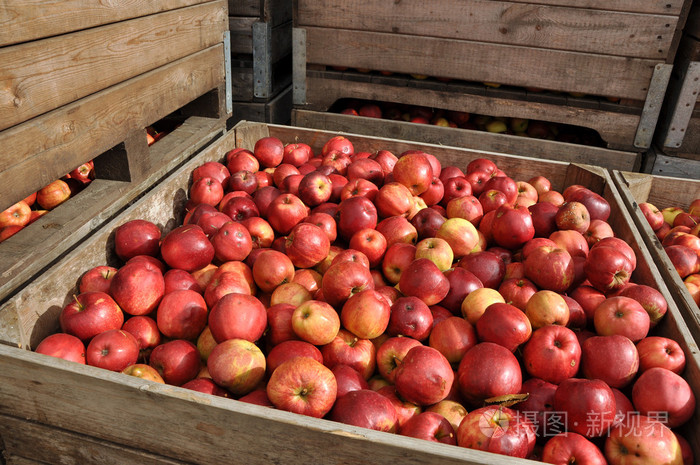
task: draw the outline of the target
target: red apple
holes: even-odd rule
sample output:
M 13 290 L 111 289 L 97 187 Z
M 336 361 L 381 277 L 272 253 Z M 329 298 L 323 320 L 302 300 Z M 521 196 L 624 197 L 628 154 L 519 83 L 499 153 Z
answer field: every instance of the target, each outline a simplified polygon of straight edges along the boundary
M 527 208 L 530 212 L 536 237 L 549 237 L 557 228 L 555 217 L 559 207 L 553 204 L 553 203 L 541 201 Z
M 97 291 L 107 293 L 109 292 L 111 281 L 117 271 L 117 268 L 106 265 L 99 265 L 91 268 L 82 275 L 79 281 L 79 293 L 93 292 Z
M 392 306 L 387 301 L 379 292 L 371 289 L 367 289 L 351 296 L 344 304 L 341 311 L 340 316 L 343 327 L 362 339 L 373 339 L 380 336 L 387 328 L 389 324 Z
M 228 390 L 237 397 L 250 393 L 263 379 L 266 371 L 266 362 L 264 354 L 254 343 L 241 339 L 230 339 L 215 346 L 207 361 L 207 367 L 214 382 Z
M 655 415 L 657 420 L 670 428 L 674 428 L 682 425 L 692 417 L 695 410 L 696 402 L 694 393 L 686 380 L 679 375 L 665 368 L 653 367 L 643 372 L 634 383 L 632 390 L 632 401 L 637 410 L 643 415 L 649 416 Z
M 533 282 L 525 278 L 510 278 L 502 281 L 498 288 L 499 294 L 500 292 L 506 301 L 506 302 L 514 306 L 524 312 L 528 300 L 538 291 L 538 289 Z
M 65 181 L 59 179 L 52 182 L 38 190 L 37 193 L 36 203 L 44 210 L 51 210 L 67 200 L 71 195 L 70 187 L 68 185 Z
M 191 272 L 202 268 L 211 262 L 216 254 L 213 246 L 201 228 L 196 225 L 190 224 L 175 228 L 167 234 L 162 240 L 160 249 L 162 257 L 166 264 L 172 268 L 178 268 Z
M 431 260 L 424 258 L 417 258 L 405 269 L 401 275 L 399 282 L 399 287 L 402 293 L 408 296 L 418 297 L 428 306 L 437 304 L 446 297 L 449 290 L 449 282 L 440 269 Z
M 270 293 L 279 285 L 293 280 L 295 271 L 293 263 L 288 256 L 281 252 L 274 250 L 265 250 L 261 251 L 252 267 L 252 272 L 256 285 L 264 292 Z
M 301 304 L 294 310 L 291 321 L 293 330 L 297 336 L 303 340 L 319 346 L 330 343 L 336 336 L 340 328 L 340 319 L 337 312 L 332 306 L 325 302 L 316 300 L 311 300 Z
M 139 355 L 139 345 L 134 336 L 127 332 L 119 329 L 111 329 L 100 333 L 93 337 L 88 344 L 85 352 L 86 362 L 89 365 L 117 372 L 121 371 L 128 366 L 136 363 Z
M 581 358 L 581 348 L 575 333 L 571 329 L 557 325 L 548 325 L 535 330 L 523 350 L 523 360 L 526 371 L 532 376 L 553 384 L 559 384 L 566 379 L 571 378 L 578 372 Z
M 366 389 L 362 389 L 350 392 L 336 400 L 330 412 L 329 419 L 346 424 L 381 431 L 392 433 L 396 432 L 398 425 L 398 417 L 396 409 L 389 399 L 381 394 L 372 390 Z
M 457 430 L 457 444 L 462 447 L 515 457 L 524 458 L 528 457 L 534 449 L 536 436 L 534 426 L 522 413 L 506 407 L 498 406 L 488 406 L 474 410 L 467 414 Z
M 526 207 L 522 206 L 515 207 L 508 205 L 504 205 L 499 207 L 496 211 L 491 230 L 493 238 L 496 244 L 507 249 L 517 249 L 534 237 L 535 231 L 530 212 Z
M 434 173 L 430 161 L 423 152 L 415 152 L 411 153 L 405 153 L 401 155 L 396 163 L 392 172 L 395 181 L 407 187 L 410 191 L 412 195 L 420 195 L 428 189 L 434 176 L 440 173 Z
M 554 400 L 555 410 L 566 414 L 564 418 L 568 431 L 577 433 L 589 438 L 598 437 L 604 435 L 615 420 L 616 411 L 614 394 L 609 386 L 603 380 L 591 380 L 576 378 L 568 378 L 560 383 L 555 393 Z
M 525 308 L 525 312 L 532 325 L 533 329 L 537 329 L 549 325 L 557 325 L 566 326 L 569 319 L 569 307 L 561 294 L 548 290 L 539 290 L 528 301 Z
M 462 218 L 450 218 L 443 223 L 436 233 L 435 237 L 441 238 L 447 241 L 453 249 L 455 259 L 460 259 L 472 252 L 477 245 L 479 240 L 479 236 L 477 230 L 472 223 Z
M 380 375 L 391 384 L 393 384 L 396 376 L 396 370 L 409 350 L 416 346 L 422 345 L 421 342 L 409 337 L 390 337 L 383 342 L 377 349 L 376 355 L 377 363 L 377 369 Z
M 84 342 L 89 340 L 98 334 L 111 329 L 120 329 L 124 321 L 124 315 L 118 305 L 110 295 L 97 291 L 80 294 L 63 307 L 59 316 L 59 323 L 63 332 L 77 337 Z
M 278 166 L 282 162 L 284 155 L 284 145 L 278 138 L 269 136 L 258 139 L 255 144 L 253 152 L 260 165 L 269 168 Z
M 612 429 L 605 441 L 604 448 L 605 456 L 609 465 L 621 465 L 629 463 L 650 464 L 660 463 L 678 465 L 683 463 L 682 451 L 678 440 L 672 431 L 660 422 L 643 415 L 634 415 L 629 417 L 623 422 Z
M 387 333 L 392 336 L 400 336 L 409 337 L 421 341 L 425 340 L 429 335 L 432 329 L 433 323 L 433 317 L 429 307 L 422 300 L 417 297 L 411 296 L 401 296 L 390 306 L 390 316 L 387 328 Z
M 398 433 L 404 436 L 412 437 L 445 444 L 456 445 L 456 434 L 452 425 L 448 420 L 438 413 L 426 411 L 413 416 L 404 423 L 399 429 Z
M 477 344 L 477 334 L 474 328 L 471 324 L 461 317 L 451 316 L 439 322 L 434 325 L 429 337 L 429 346 L 438 350 L 452 364 L 458 364 L 467 351 Z
M 476 324 L 476 331 L 480 342 L 492 342 L 500 345 L 513 352 L 520 346 L 529 340 L 532 333 L 532 327 L 528 318 L 521 310 L 514 306 L 506 303 L 494 303 L 487 308 L 479 319 Z
M 615 335 L 608 336 L 595 336 L 588 338 L 581 346 L 582 359 L 582 375 L 589 379 L 599 379 L 604 381 L 611 387 L 622 389 L 629 384 L 637 374 L 639 367 L 639 355 L 633 342 L 625 336 Z
M 648 336 L 637 342 L 636 346 L 639 354 L 639 369 L 640 373 L 654 367 L 660 367 L 665 368 L 679 375 L 683 372 L 686 362 L 684 353 L 679 344 L 675 340 L 660 336 Z
M 23 199 L 0 213 L 0 228 L 8 226 L 16 226 L 23 227 L 30 223 L 32 209 Z
M 472 405 L 478 405 L 488 398 L 504 395 L 518 393 L 521 387 L 522 377 L 519 364 L 513 353 L 504 347 L 490 342 L 480 342 L 466 352 L 459 365 L 457 373 L 457 383 L 460 392 L 465 400 Z
M 323 276 L 322 283 L 322 290 L 325 300 L 332 306 L 340 309 L 347 299 L 353 295 L 367 289 L 374 289 L 374 280 L 368 268 L 362 264 L 350 261 L 345 261 L 331 265 L 327 270 Z
M 65 333 L 55 333 L 44 338 L 36 347 L 35 352 L 46 355 L 82 364 L 86 364 L 86 348 L 84 344 L 78 337 Z
M 560 465 L 576 464 L 587 465 L 607 465 L 605 457 L 599 448 L 593 443 L 581 435 L 573 432 L 560 433 L 548 439 L 542 452 L 542 461 L 548 463 Z
M 380 232 L 385 238 L 387 242 L 387 248 L 396 243 L 404 243 L 415 244 L 417 241 L 418 233 L 416 228 L 407 218 L 400 216 L 393 216 L 382 220 L 376 225 L 376 230 Z M 424 209 L 420 211 L 427 210 L 428 209 Z
M 637 301 L 628 297 L 619 296 L 609 298 L 604 301 L 596 308 L 593 321 L 598 335 L 608 335 L 617 334 L 625 336 L 635 342 L 641 340 L 648 334 L 650 327 L 650 322 L 649 315 Z
M 397 369 L 394 380 L 398 394 L 404 399 L 418 405 L 431 405 L 445 399 L 450 392 L 454 378 L 454 373 L 447 359 L 437 350 L 431 347 L 421 345 L 412 348 L 405 355 Z
M 367 380 L 374 374 L 376 366 L 376 349 L 373 343 L 368 339 L 359 338 L 351 332 L 344 329 L 340 329 L 335 337 L 328 343 L 321 347 L 322 361 L 327 367 L 332 369 L 339 364 L 350 366 L 360 374 L 363 379 Z

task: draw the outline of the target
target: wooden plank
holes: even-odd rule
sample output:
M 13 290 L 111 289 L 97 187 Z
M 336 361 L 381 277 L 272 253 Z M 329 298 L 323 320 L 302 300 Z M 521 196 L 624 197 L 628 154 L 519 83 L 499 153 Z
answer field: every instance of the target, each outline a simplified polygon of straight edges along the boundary
M 252 55 L 253 51 L 253 37 L 252 28 L 253 24 L 259 20 L 257 17 L 229 17 L 229 29 L 231 33 L 231 50 L 232 54 L 245 54 Z
M 644 100 L 657 60 L 627 58 L 476 42 L 392 34 L 308 27 L 306 31 L 306 54 L 308 63 L 371 69 L 405 73 L 413 73 L 472 81 L 491 82 L 526 87 L 536 87 L 559 91 L 578 92 L 596 95 Z
M 155 122 L 219 85 L 224 80 L 223 45 L 217 45 L 82 99 L 0 133 L 0 144 L 3 148 L 0 158 L 0 169 L 2 176 L 0 186 L 0 198 L 5 208 L 68 172 L 75 167 L 122 142 L 130 131 L 141 129 Z M 20 173 L 37 173 L 29 179 Z
M 696 160 L 688 158 L 673 156 L 669 156 L 662 153 L 656 153 L 651 173 L 657 175 L 695 179 L 700 179 L 700 160 Z
M 538 0 L 537 3 L 548 5 L 570 6 L 578 8 L 644 13 L 679 15 L 685 5 L 689 3 L 687 0 L 673 0 L 669 1 L 657 0 L 643 1 L 627 0 L 623 0 L 612 2 L 608 2 L 604 0 Z M 532 3 L 532 0 L 512 0 L 513 2 L 522 3 Z
M 86 236 L 144 192 L 151 188 L 154 183 L 195 153 L 223 130 L 223 122 L 201 117 L 190 117 L 179 127 L 148 149 L 148 156 L 154 168 L 143 175 L 139 182 L 111 181 L 96 178 L 84 191 L 0 244 L 0 293 L 0 302 L 5 301 L 16 289 L 77 244 Z M 41 244 L 42 254 L 36 254 L 37 244 Z M 95 162 L 100 168 L 100 156 Z M 145 146 L 145 131 L 142 136 Z
M 292 20 L 292 2 L 288 0 L 229 0 L 229 13 L 230 17 L 237 16 L 257 17 L 260 21 L 270 23 L 272 27 Z
M 4 437 L 6 450 L 11 455 L 42 463 L 64 463 L 118 465 L 129 463 L 144 465 L 186 465 L 182 461 L 165 458 L 132 448 L 103 441 L 96 440 L 86 435 L 82 435 L 5 415 L 0 415 L 0 436 Z
M 222 42 L 223 33 L 227 28 L 226 0 L 218 0 L 212 2 L 69 34 L 0 49 L 0 103 L 0 130 L 7 128 L 146 72 Z
M 498 134 L 482 131 L 440 127 L 432 125 L 418 125 L 408 122 L 377 119 L 330 113 L 308 111 L 296 109 L 293 113 L 292 125 L 317 129 L 331 130 L 432 143 L 495 152 L 576 163 L 585 163 L 613 169 L 636 170 L 641 164 L 641 154 L 572 144 L 554 141 L 503 134 Z
M 436 90 L 417 83 L 410 87 L 393 84 L 401 81 L 394 79 L 388 84 L 372 81 L 366 82 L 331 79 L 324 73 L 307 73 L 306 92 L 307 104 L 304 109 L 327 111 L 333 103 L 342 98 L 352 98 L 410 104 L 494 116 L 515 117 L 561 123 L 590 128 L 598 132 L 602 139 L 606 141 L 610 147 L 634 150 L 634 140 L 640 119 L 640 112 L 630 113 L 628 107 L 613 110 L 583 108 L 555 103 L 515 100 L 501 97 L 501 92 L 483 96 L 472 92 L 460 92 L 465 88 L 458 85 L 440 85 Z
M 297 27 L 307 26 L 446 38 L 572 51 L 652 59 L 666 62 L 678 19 L 666 16 L 582 9 L 539 4 L 481 0 L 456 3 L 450 0 L 438 0 L 431 2 L 430 14 L 426 16 L 424 3 L 417 0 L 394 2 L 378 2 L 367 0 L 326 0 L 322 2 L 311 0 L 298 0 Z
M 4 465 L 51 465 L 51 463 L 39 462 L 34 460 L 8 454 L 5 462 L 0 462 Z
M 232 68 L 232 97 L 234 102 L 252 102 L 259 101 L 254 94 L 254 70 L 255 63 L 245 60 L 234 61 Z M 271 80 L 271 88 L 270 95 L 274 97 L 280 92 L 292 83 L 292 55 L 288 55 L 272 65 Z
M 275 97 L 265 102 L 234 102 L 233 116 L 228 123 L 232 125 L 242 120 L 278 124 L 289 124 L 292 119 L 292 87 L 289 86 Z
M 261 13 L 261 0 L 228 0 L 228 10 L 230 16 L 237 16 L 260 17 Z
M 206 2 L 211 0 L 162 0 L 155 2 L 148 0 L 136 0 L 128 2 L 97 2 L 89 0 L 67 0 L 63 1 L 31 0 L 9 0 L 3 2 L 3 6 L 0 10 L 0 46 L 8 45 L 62 34 L 162 12 Z

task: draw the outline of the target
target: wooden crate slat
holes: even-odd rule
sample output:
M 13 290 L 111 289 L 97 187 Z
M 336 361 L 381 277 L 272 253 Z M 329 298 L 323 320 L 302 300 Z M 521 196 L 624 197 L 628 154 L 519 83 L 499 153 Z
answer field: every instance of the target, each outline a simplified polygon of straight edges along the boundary
M 613 2 L 609 2 L 605 0 L 538 0 L 537 3 L 556 6 L 567 6 L 579 8 L 618 11 L 642 13 L 679 15 L 688 2 L 684 0 L 672 0 L 668 1 L 660 0 L 641 1 L 633 0 L 622 0 Z M 510 0 L 516 3 L 531 3 L 532 0 Z
M 640 120 L 640 112 L 632 113 L 626 109 L 614 110 L 582 108 L 564 104 L 532 101 L 521 101 L 508 98 L 501 98 L 502 93 L 497 92 L 492 95 L 480 95 L 476 93 L 461 93 L 459 87 L 441 85 L 436 90 L 420 85 L 414 87 L 398 86 L 391 82 L 386 84 L 372 81 L 356 81 L 332 79 L 331 73 L 314 73 L 308 72 L 306 82 L 306 104 L 303 108 L 324 111 L 328 110 L 334 102 L 342 98 L 353 98 L 403 103 L 495 116 L 515 117 L 561 123 L 590 128 L 597 131 L 609 146 L 629 150 L 634 149 L 634 140 Z
M 219 44 L 109 88 L 0 133 L 0 144 L 3 148 L 0 158 L 0 169 L 3 173 L 0 195 L 5 208 L 68 172 L 82 163 L 120 143 L 128 132 L 142 128 L 162 118 L 208 91 L 217 88 L 223 81 L 223 45 Z M 36 172 L 36 177 L 29 178 L 19 173 Z
M 362 0 L 326 0 L 322 2 L 311 0 L 299 0 L 297 27 L 308 26 L 437 37 L 601 54 L 654 59 L 666 62 L 678 21 L 677 17 L 573 8 L 527 3 L 482 0 L 456 3 L 450 0 L 437 0 L 430 3 L 430 14 L 426 15 L 425 4 L 419 1 L 381 2 Z
M 641 165 L 641 154 L 565 143 L 561 142 L 530 138 L 504 134 L 497 134 L 481 131 L 440 127 L 432 125 L 417 125 L 409 122 L 373 119 L 354 116 L 294 109 L 292 123 L 295 126 L 363 134 L 462 147 L 469 147 L 481 150 L 576 163 L 585 163 L 613 169 L 633 170 Z
M 120 445 L 97 440 L 85 435 L 78 434 L 5 415 L 0 415 L 0 437 L 6 438 L 4 442 L 7 453 L 16 456 L 43 463 L 69 463 L 115 465 L 121 465 L 127 463 L 137 463 L 143 465 L 186 465 L 182 461 L 170 459 Z M 21 430 L 21 435 L 10 434 Z M 36 446 L 41 443 L 41 447 Z
M 7 128 L 143 73 L 221 42 L 227 26 L 226 0 L 207 3 L 61 36 L 0 49 L 0 87 L 3 91 L 0 97 L 0 130 Z
M 163 0 L 156 2 L 148 0 L 137 0 L 126 2 L 97 2 L 89 0 L 68 0 L 62 1 L 50 0 L 14 0 L 4 2 L 0 13 L 0 46 L 8 45 L 57 35 L 166 11 L 206 2 L 212 0 Z
M 306 31 L 306 51 L 307 63 L 363 68 L 485 82 L 490 82 L 527 87 L 537 87 L 561 91 L 581 92 L 597 95 L 641 100 L 645 99 L 657 60 L 637 59 L 475 42 L 360 31 L 338 30 L 310 27 Z
M 229 8 L 229 13 L 230 17 L 239 16 L 257 17 L 261 21 L 270 23 L 273 27 L 285 22 L 292 20 L 292 2 L 288 0 L 228 0 Z
M 253 24 L 260 20 L 256 17 L 229 17 L 229 29 L 231 33 L 231 50 L 232 54 L 253 54 L 253 37 L 252 28 Z

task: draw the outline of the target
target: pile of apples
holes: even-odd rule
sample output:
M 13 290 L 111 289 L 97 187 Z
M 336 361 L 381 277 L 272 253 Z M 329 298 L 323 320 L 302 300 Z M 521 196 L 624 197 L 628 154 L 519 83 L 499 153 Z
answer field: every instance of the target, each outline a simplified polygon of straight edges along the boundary
M 48 336 L 36 348 L 37 352 L 203 392 L 357 426 L 506 455 L 555 463 L 693 463 L 691 447 L 677 431 L 695 411 L 695 396 L 684 377 L 685 355 L 676 341 L 650 333 L 667 312 L 666 302 L 658 289 L 630 282 L 637 260 L 631 247 L 615 236 L 607 220 L 611 209 L 605 198 L 578 184 L 556 192 L 544 175 L 516 182 L 487 158 L 476 158 L 461 167 L 443 166 L 435 156 L 420 150 L 359 152 L 347 137 L 330 137 L 319 154 L 303 143 L 286 144 L 273 136 L 259 139 L 252 150 L 233 148 L 221 162 L 206 162 L 193 171 L 184 224 L 164 234 L 156 224 L 140 218 L 123 223 L 114 232 L 115 253 L 123 263 L 118 267 L 103 265 L 85 271 L 74 299 L 59 314 L 61 332 Z
M 52 182 L 20 201 L 0 212 L 0 243 L 12 236 L 80 191 L 94 179 L 94 162 L 90 160 L 76 168 L 64 176 Z
M 700 199 L 694 199 L 690 204 L 687 211 L 677 206 L 666 207 L 660 210 L 652 203 L 644 202 L 639 204 L 639 208 L 657 237 L 660 241 L 671 262 L 678 273 L 696 304 L 700 306 Z

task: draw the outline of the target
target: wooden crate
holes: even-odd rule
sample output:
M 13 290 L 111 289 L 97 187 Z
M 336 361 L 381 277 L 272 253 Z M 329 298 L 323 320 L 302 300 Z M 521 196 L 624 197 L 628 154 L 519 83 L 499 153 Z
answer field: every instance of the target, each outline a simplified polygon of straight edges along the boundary
M 354 116 L 295 108 L 292 112 L 292 125 L 317 129 L 342 131 L 369 135 L 460 147 L 467 147 L 487 151 L 505 153 L 529 157 L 556 160 L 571 163 L 583 163 L 613 169 L 632 171 L 640 171 L 642 160 L 642 154 L 563 142 L 505 134 L 500 134 L 483 131 L 455 128 L 450 128 L 424 124 L 417 124 L 401 121 Z
M 12 463 L 43 463 L 49 456 L 53 463 L 74 463 L 76 454 L 85 459 L 80 463 L 229 463 L 263 464 L 342 463 L 373 464 L 380 462 L 410 464 L 524 464 L 533 462 L 359 428 L 212 396 L 41 355 L 30 351 L 43 337 L 57 330 L 57 314 L 69 298 L 80 275 L 91 266 L 114 262 L 111 243 L 112 231 L 127 220 L 139 218 L 152 220 L 167 232 L 180 223 L 192 169 L 207 160 L 222 160 L 226 152 L 236 146 L 252 149 L 257 139 L 271 134 L 286 142 L 303 141 L 317 151 L 335 132 L 242 122 L 205 149 L 81 244 L 0 308 L 0 342 L 0 365 L 0 436 Z M 633 248 L 638 258 L 635 280 L 658 288 L 669 299 L 669 312 L 656 331 L 680 342 L 688 359 L 684 375 L 696 393 L 700 393 L 700 353 L 643 242 L 606 169 L 384 138 L 348 135 L 357 150 L 372 151 L 382 148 L 397 153 L 417 147 L 437 156 L 443 163 L 464 166 L 473 158 L 487 156 L 517 180 L 546 172 L 557 190 L 574 183 L 587 185 L 611 202 L 611 225 Z M 700 407 L 683 432 L 697 455 L 700 451 Z
M 241 121 L 263 122 L 277 124 L 290 124 L 292 113 L 292 87 L 288 86 L 285 90 L 281 91 L 277 96 L 267 101 L 261 102 L 256 101 L 250 102 L 233 102 L 233 114 L 227 123 L 229 128 Z
M 265 1 L 245 1 L 239 2 L 229 1 L 229 27 L 231 39 L 232 72 L 234 76 L 233 100 L 247 102 L 265 103 L 276 97 L 292 83 L 292 1 L 272 0 Z
M 447 0 L 431 2 L 430 15 L 426 16 L 423 4 L 413 1 L 393 2 L 327 0 L 323 1 L 295 0 L 295 27 L 301 29 L 304 37 L 294 44 L 301 49 L 299 64 L 357 68 L 408 74 L 418 74 L 474 82 L 491 82 L 505 85 L 622 99 L 622 104 L 610 108 L 595 98 L 577 105 L 543 105 L 506 97 L 493 99 L 492 116 L 514 116 L 537 119 L 533 114 L 546 112 L 547 121 L 561 121 L 598 130 L 609 147 L 628 150 L 649 147 L 683 25 L 691 2 L 687 0 L 624 2 L 550 0 L 538 3 L 527 2 L 483 1 L 456 4 Z M 318 90 L 318 78 L 305 82 L 306 96 L 294 102 L 300 104 L 320 105 L 325 89 Z M 489 100 L 469 92 L 457 96 L 465 112 L 489 105 Z
M 700 178 L 693 179 L 686 179 L 627 172 L 613 171 L 612 176 L 619 190 L 622 200 L 627 207 L 658 268 L 679 308 L 683 313 L 688 326 L 698 343 L 700 343 L 700 310 L 693 300 L 684 284 L 664 250 L 661 243 L 656 236 L 639 208 L 638 204 L 645 202 L 651 203 L 660 209 L 673 206 L 681 207 L 686 211 L 693 200 L 700 197 Z
M 97 178 L 83 192 L 0 244 L 0 302 L 11 292 L 128 204 L 193 153 L 203 140 L 223 131 L 228 114 L 226 102 L 224 35 L 228 28 L 227 1 L 170 0 L 158 2 L 140 2 L 139 6 L 114 2 L 96 5 L 84 0 L 72 0 L 58 5 L 20 0 L 13 0 L 2 6 L 0 38 L 0 138 L 0 211 L 6 208 L 87 161 L 95 159 Z M 173 113 L 185 120 L 174 138 L 167 137 L 148 147 L 145 128 Z

